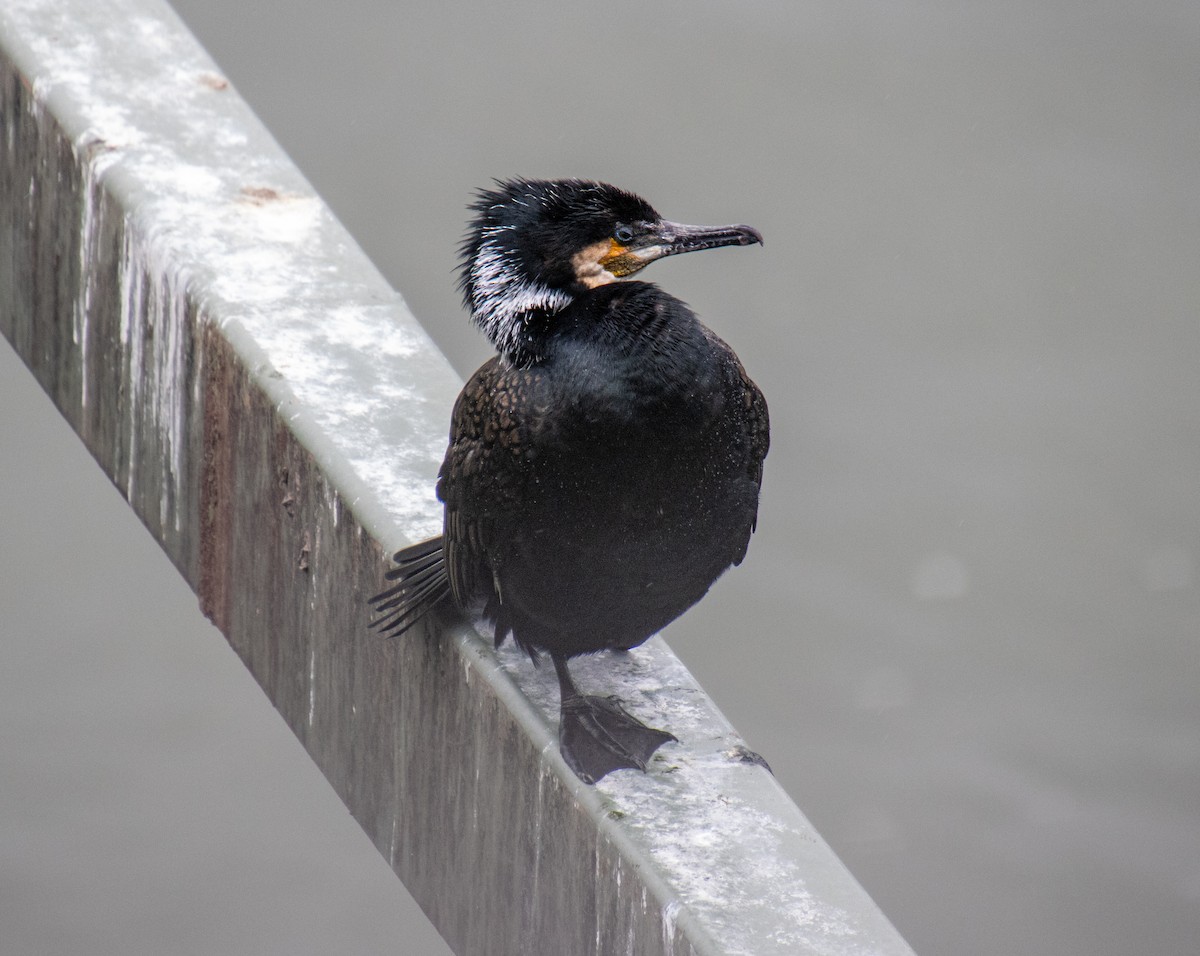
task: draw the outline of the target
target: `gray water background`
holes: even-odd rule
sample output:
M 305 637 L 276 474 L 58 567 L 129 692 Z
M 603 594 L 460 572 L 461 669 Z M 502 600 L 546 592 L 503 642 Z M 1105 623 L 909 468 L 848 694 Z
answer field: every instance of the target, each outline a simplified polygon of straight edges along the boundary
M 646 275 L 689 302 L 736 349 L 769 398 L 774 426 L 760 521 L 747 561 L 666 636 L 920 955 L 1193 956 L 1200 948 L 1200 6 L 1193 2 L 708 2 L 490 5 L 181 0 L 175 6 L 465 376 L 489 353 L 458 304 L 452 277 L 469 192 L 497 175 L 589 175 L 639 191 L 671 219 L 755 224 L 767 245 L 665 261 Z M 0 953 L 446 953 L 167 562 L 4 344 L 0 359 Z

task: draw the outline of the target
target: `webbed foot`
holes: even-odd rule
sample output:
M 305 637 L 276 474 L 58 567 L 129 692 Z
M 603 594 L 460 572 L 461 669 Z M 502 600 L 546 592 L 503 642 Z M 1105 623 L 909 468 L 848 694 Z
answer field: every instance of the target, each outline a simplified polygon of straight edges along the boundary
M 559 736 L 561 753 L 568 765 L 586 783 L 594 783 L 612 771 L 620 769 L 637 769 L 644 772 L 652 755 L 664 743 L 678 740 L 671 733 L 646 726 L 626 712 L 616 697 L 585 696 L 576 694 L 562 700 Z

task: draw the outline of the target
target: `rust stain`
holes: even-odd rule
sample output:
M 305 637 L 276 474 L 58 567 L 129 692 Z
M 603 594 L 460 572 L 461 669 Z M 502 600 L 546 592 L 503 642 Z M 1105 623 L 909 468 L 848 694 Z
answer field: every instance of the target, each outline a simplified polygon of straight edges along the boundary
M 239 191 L 239 201 L 256 206 L 264 206 L 270 203 L 289 201 L 302 198 L 296 195 L 283 193 L 271 187 L 263 186 L 243 186 Z
M 232 477 L 233 469 L 230 404 L 232 400 L 231 370 L 233 365 L 227 352 L 228 348 L 219 331 L 207 325 L 202 333 L 201 347 L 204 351 L 203 414 L 203 456 L 200 486 L 200 559 L 198 593 L 201 610 L 223 633 L 228 634 L 232 595 L 230 576 L 233 515 Z

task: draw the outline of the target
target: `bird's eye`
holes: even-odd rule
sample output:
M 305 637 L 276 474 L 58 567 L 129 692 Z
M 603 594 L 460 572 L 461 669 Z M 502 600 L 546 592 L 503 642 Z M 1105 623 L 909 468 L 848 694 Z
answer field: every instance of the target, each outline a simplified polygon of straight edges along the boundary
M 613 234 L 614 238 L 620 243 L 625 244 L 631 242 L 634 236 L 634 231 L 632 227 L 626 224 L 618 224 L 615 228 Z

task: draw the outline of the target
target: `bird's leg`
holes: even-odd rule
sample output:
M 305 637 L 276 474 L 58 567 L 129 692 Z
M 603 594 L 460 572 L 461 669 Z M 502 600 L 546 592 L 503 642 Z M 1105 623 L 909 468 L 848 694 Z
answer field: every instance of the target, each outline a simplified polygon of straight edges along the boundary
M 594 783 L 613 770 L 634 769 L 645 771 L 648 760 L 663 743 L 678 740 L 672 734 L 646 726 L 627 713 L 616 698 L 584 695 L 578 691 L 569 673 L 565 656 L 553 653 L 552 657 L 560 685 L 561 709 L 559 736 L 561 753 L 568 765 L 586 783 Z

